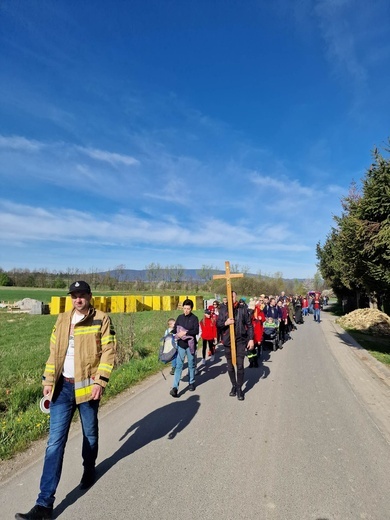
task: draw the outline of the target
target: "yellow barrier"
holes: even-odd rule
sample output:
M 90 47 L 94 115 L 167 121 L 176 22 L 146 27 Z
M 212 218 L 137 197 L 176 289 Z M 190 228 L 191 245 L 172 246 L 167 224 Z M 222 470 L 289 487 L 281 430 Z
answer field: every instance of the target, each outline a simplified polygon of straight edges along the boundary
M 179 302 L 179 297 L 177 296 L 163 296 L 161 297 L 162 301 L 162 310 L 166 311 L 177 310 Z
M 73 309 L 73 307 L 72 300 L 70 296 L 66 296 L 65 303 L 65 312 Z
M 137 300 L 135 296 L 127 296 L 126 299 L 126 308 L 127 312 L 136 312 L 137 310 Z
M 107 310 L 109 305 L 109 301 L 110 301 L 106 296 L 102 296 L 101 299 L 100 310 L 104 312 L 108 312 Z
M 151 296 L 147 295 L 149 296 L 144 296 L 143 300 L 144 306 L 144 310 L 153 310 L 153 296 Z
M 145 296 L 139 295 L 129 295 L 127 296 L 94 296 L 91 302 L 94 307 L 104 312 L 111 313 L 138 312 L 151 310 L 175 311 L 181 308 L 183 301 L 188 298 L 194 302 L 194 310 L 203 309 L 203 296 L 163 296 L 149 295 Z M 73 308 L 72 301 L 70 296 L 53 296 L 49 305 L 50 310 L 50 314 L 56 315 L 65 311 L 69 311 Z
M 126 297 L 124 296 L 112 296 L 111 299 L 111 312 L 114 313 L 122 313 L 126 312 Z
M 194 305 L 193 310 L 198 310 L 203 309 L 203 296 L 187 295 L 185 296 L 179 296 L 179 306 L 181 309 L 184 300 L 187 299 L 193 300 L 192 301 Z
M 64 312 L 65 308 L 65 297 L 53 297 L 51 298 L 50 309 L 50 313 L 55 315 Z
M 153 310 L 161 310 L 162 308 L 162 297 L 160 296 L 153 296 L 152 299 L 152 306 Z

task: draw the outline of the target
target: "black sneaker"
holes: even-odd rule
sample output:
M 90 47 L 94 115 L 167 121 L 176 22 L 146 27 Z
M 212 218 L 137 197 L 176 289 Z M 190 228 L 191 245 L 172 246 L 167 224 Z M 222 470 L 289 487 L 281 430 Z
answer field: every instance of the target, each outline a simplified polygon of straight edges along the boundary
M 175 368 L 172 367 L 170 371 L 170 375 L 174 375 L 175 371 Z
M 95 482 L 96 475 L 95 472 L 95 468 L 87 468 L 85 469 L 78 488 L 82 490 L 90 488 Z
M 15 518 L 21 520 L 23 519 L 28 520 L 52 520 L 53 508 L 50 508 L 39 505 L 35 505 L 29 512 L 24 514 L 20 513 L 16 513 Z
M 179 397 L 178 396 L 178 389 L 175 387 L 173 387 L 170 391 L 170 395 L 175 398 Z
M 194 383 L 190 383 L 188 387 L 188 390 L 192 392 L 195 391 L 195 387 L 196 388 Z

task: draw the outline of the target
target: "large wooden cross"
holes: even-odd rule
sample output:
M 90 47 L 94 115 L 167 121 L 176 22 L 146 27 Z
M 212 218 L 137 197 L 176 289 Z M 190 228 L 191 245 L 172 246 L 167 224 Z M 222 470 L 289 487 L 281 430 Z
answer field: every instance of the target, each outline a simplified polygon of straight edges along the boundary
M 234 319 L 233 303 L 232 298 L 231 278 L 240 278 L 244 276 L 243 273 L 236 273 L 232 274 L 230 271 L 230 262 L 225 260 L 225 274 L 221 275 L 213 275 L 213 279 L 226 279 L 226 292 L 228 303 L 228 318 Z M 230 332 L 231 354 L 232 359 L 232 363 L 235 367 L 236 363 L 236 349 L 235 336 L 234 323 L 229 325 Z

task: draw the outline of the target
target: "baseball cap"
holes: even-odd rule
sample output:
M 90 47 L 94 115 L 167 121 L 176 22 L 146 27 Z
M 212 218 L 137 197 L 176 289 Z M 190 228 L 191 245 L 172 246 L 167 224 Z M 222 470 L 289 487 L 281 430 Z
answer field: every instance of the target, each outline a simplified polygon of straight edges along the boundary
M 68 294 L 70 294 L 74 292 L 88 293 L 89 294 L 91 293 L 91 289 L 88 283 L 84 281 L 76 281 L 71 284 L 69 288 Z

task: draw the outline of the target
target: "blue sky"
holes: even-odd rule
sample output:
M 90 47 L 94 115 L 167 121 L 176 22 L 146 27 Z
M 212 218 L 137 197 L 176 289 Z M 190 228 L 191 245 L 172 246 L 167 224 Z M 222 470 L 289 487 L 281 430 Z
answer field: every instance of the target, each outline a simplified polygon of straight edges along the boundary
M 0 268 L 103 270 L 122 265 L 130 269 L 142 269 L 151 262 L 197 269 L 206 264 L 222 270 L 225 260 L 264 274 L 279 272 L 290 278 L 311 278 L 316 270 L 315 243 L 323 242 L 332 225 L 332 215 L 341 213 L 340 198 L 347 194 L 352 180 L 359 182 L 372 162 L 371 149 L 383 146 L 389 136 L 390 46 L 390 3 L 386 0 L 239 1 L 217 0 L 55 0 L 25 1 L 1 0 L 0 15 Z

